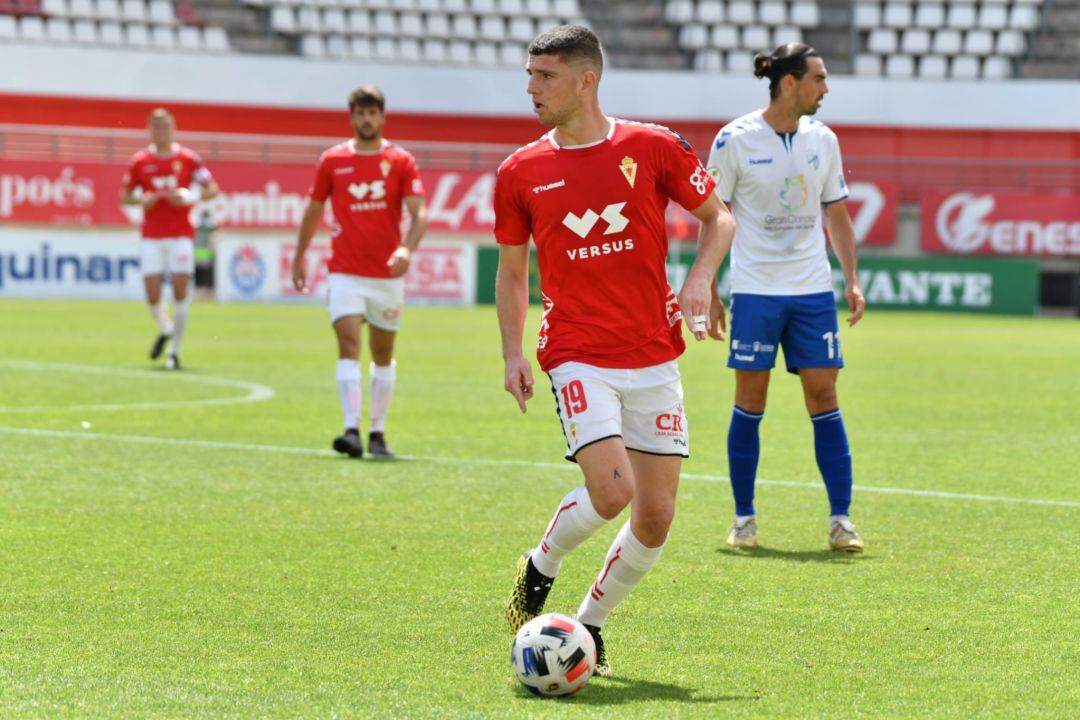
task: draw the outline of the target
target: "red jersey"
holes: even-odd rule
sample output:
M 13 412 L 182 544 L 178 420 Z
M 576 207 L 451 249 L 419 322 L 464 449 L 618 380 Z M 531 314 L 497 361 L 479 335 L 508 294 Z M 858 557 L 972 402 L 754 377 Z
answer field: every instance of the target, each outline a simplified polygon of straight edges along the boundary
M 337 226 L 332 237 L 332 253 L 328 263 L 328 271 L 375 278 L 390 278 L 388 260 L 401 241 L 401 220 L 403 199 L 410 196 L 423 196 L 425 192 L 412 154 L 383 139 L 382 147 L 375 151 L 358 151 L 349 140 L 325 151 L 318 162 L 314 183 L 308 195 L 314 200 L 322 202 L 329 196 Z
M 690 211 L 702 205 L 715 186 L 689 145 L 677 134 L 660 126 L 613 119 L 607 138 L 589 146 L 559 147 L 552 132 L 513 153 L 500 167 L 495 188 L 495 237 L 500 244 L 524 245 L 531 235 L 536 243 L 544 308 L 539 334 L 537 358 L 544 371 L 570 360 L 602 367 L 630 369 L 660 364 L 677 358 L 685 350 L 678 304 L 666 278 L 667 237 L 664 211 L 671 198 Z
M 174 142 L 171 153 L 164 155 L 157 154 L 153 146 L 136 153 L 131 161 L 123 183 L 126 190 L 131 191 L 140 188 L 143 194 L 163 193 L 176 189 L 190 188 L 194 184 L 204 184 L 211 180 L 212 176 L 198 155 L 189 149 Z M 195 232 L 190 220 L 191 206 L 176 206 L 163 199 L 144 210 L 142 237 L 146 239 L 193 238 Z

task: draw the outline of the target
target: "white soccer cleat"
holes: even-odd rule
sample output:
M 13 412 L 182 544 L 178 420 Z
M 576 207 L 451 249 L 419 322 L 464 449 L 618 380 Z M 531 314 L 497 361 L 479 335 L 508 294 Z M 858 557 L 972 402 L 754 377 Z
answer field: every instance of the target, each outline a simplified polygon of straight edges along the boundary
M 835 550 L 857 553 L 863 552 L 864 546 L 862 539 L 856 531 L 854 526 L 848 519 L 840 519 L 832 522 L 830 527 L 829 538 L 830 547 Z
M 757 546 L 757 531 L 755 518 L 751 517 L 740 524 L 736 521 L 731 528 L 726 540 L 726 544 L 732 547 L 741 548 L 753 548 Z

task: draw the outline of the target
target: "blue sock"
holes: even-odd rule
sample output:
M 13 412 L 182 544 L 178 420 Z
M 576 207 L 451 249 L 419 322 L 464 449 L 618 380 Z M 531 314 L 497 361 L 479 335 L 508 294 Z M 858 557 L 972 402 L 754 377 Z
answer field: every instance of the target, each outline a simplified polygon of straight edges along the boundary
M 750 413 L 735 405 L 729 429 L 728 442 L 729 476 L 735 501 L 735 515 L 743 516 L 755 514 L 753 503 L 756 473 L 760 452 L 759 427 L 764 413 Z
M 852 459 L 843 421 L 839 408 L 810 416 L 814 428 L 816 460 L 825 484 L 831 508 L 831 515 L 849 515 L 853 482 Z

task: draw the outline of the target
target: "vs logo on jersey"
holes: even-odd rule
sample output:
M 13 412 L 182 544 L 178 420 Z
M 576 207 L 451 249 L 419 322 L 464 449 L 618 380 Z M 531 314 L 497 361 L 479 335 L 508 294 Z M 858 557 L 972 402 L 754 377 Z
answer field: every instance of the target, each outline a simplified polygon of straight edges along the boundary
M 380 200 L 386 198 L 386 186 L 385 181 L 378 180 L 370 182 L 353 183 L 348 186 L 348 190 L 351 195 L 359 201 L 370 200 Z
M 593 209 L 587 209 L 585 213 L 580 217 L 569 211 L 564 218 L 562 224 L 584 240 L 600 219 L 604 220 L 607 226 L 603 234 L 607 235 L 620 232 L 625 229 L 630 219 L 621 214 L 622 209 L 626 206 L 626 202 L 607 205 L 598 215 Z
M 633 188 L 636 180 L 636 176 L 638 165 L 631 156 L 627 156 L 622 159 L 619 168 L 631 188 Z

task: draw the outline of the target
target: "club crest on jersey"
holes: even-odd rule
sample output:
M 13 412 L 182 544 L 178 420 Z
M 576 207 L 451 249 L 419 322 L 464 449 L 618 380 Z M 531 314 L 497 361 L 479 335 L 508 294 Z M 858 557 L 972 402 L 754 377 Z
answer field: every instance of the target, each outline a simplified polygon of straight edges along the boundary
M 172 166 L 173 172 L 179 174 L 182 169 L 183 165 L 181 161 L 178 159 L 172 162 Z
M 380 171 L 385 179 L 387 177 L 391 169 L 391 164 L 388 160 L 384 159 L 379 164 Z
M 631 156 L 627 156 L 622 159 L 619 168 L 631 188 L 633 188 L 636 180 L 636 176 L 638 165 Z
M 800 209 L 805 206 L 807 198 L 807 189 L 804 177 L 802 174 L 794 177 L 785 178 L 784 183 L 779 195 L 780 202 L 788 211 L 795 211 Z

